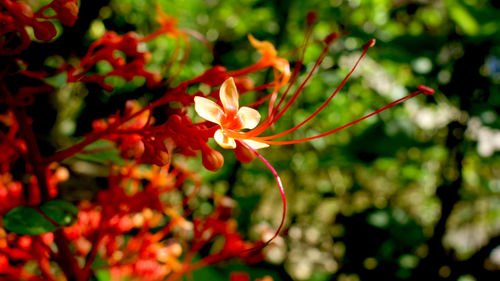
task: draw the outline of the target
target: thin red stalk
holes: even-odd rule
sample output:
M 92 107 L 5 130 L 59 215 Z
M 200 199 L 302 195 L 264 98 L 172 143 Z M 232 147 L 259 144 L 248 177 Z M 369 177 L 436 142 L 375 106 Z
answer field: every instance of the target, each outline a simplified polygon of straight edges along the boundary
M 253 108 L 256 107 L 261 104 L 265 102 L 271 97 L 273 93 L 271 93 L 258 100 L 249 105 L 246 106 L 251 107 Z
M 306 119 L 299 124 L 281 133 L 270 136 L 263 137 L 260 139 L 267 140 L 277 138 L 285 135 L 294 131 L 302 126 L 309 121 L 314 117 L 322 110 L 323 110 L 344 85 L 352 74 L 366 53 L 368 49 L 366 48 L 358 59 L 355 64 L 350 71 L 336 89 L 324 103 L 311 115 Z
M 163 70 L 164 68 L 167 73 L 171 67 L 176 59 L 178 58 L 178 56 L 180 48 L 179 38 L 176 37 L 175 40 L 174 50 L 173 50 L 171 55 L 167 62 L 164 64 L 163 68 Z
M 212 44 L 205 36 L 198 32 L 194 30 L 189 29 L 179 28 L 179 31 L 181 31 L 184 33 L 189 35 L 198 40 L 207 46 L 208 49 L 213 52 L 214 50 L 214 48 Z
M 215 254 L 204 258 L 195 262 L 192 264 L 184 264 L 182 269 L 174 273 L 165 279 L 167 281 L 171 281 L 178 280 L 180 279 L 182 275 L 187 274 L 191 272 L 206 266 L 212 264 L 222 261 L 228 257 L 224 255 Z
M 312 25 L 309 25 L 304 38 L 302 46 L 300 47 L 301 51 L 297 61 L 294 66 L 288 85 L 285 91 L 281 97 L 277 105 L 274 108 L 274 101 L 270 101 L 269 107 L 272 111 L 270 109 L 268 117 L 264 121 L 261 128 L 256 128 L 262 132 L 270 126 L 272 122 L 274 115 L 285 99 L 291 89 L 292 86 L 296 80 L 303 64 L 303 60 L 305 53 L 310 37 L 312 33 Z M 270 97 L 276 98 L 275 91 L 277 95 L 278 88 L 277 90 L 276 86 L 272 93 L 267 96 L 266 95 L 266 99 Z
M 274 176 L 278 185 L 281 197 L 283 204 L 283 212 L 281 221 L 279 226 L 274 235 L 267 241 L 263 244 L 249 249 L 244 250 L 243 252 L 255 251 L 263 248 L 270 244 L 279 234 L 284 224 L 286 216 L 286 209 L 287 205 L 286 202 L 286 198 L 283 187 L 282 182 L 277 172 L 271 164 L 261 155 L 254 149 L 243 141 L 239 140 L 239 142 L 246 146 L 249 149 L 267 166 Z
M 283 109 L 279 110 L 278 114 L 272 120 L 273 123 L 277 121 L 286 111 L 291 105 L 302 91 L 307 84 L 311 78 L 315 71 L 323 60 L 327 53 L 329 48 L 330 44 L 327 44 L 316 61 L 312 69 L 308 74 L 306 78 L 301 84 L 294 94 L 290 99 L 285 105 Z
M 322 134 L 311 137 L 296 140 L 284 141 L 273 141 L 263 140 L 258 137 L 252 139 L 258 141 L 272 145 L 273 144 L 278 144 L 282 145 L 289 144 L 293 144 L 307 141 L 323 137 L 341 130 L 357 123 L 365 119 L 381 112 L 404 101 L 409 99 L 421 93 L 421 91 L 417 91 L 407 96 L 397 100 L 371 113 L 363 117 L 346 124 L 333 130 L 326 132 Z
M 282 110 L 278 112 L 278 108 L 284 98 L 288 92 L 288 88 L 282 98 L 273 112 L 263 123 L 256 128 L 246 133 L 239 133 L 242 137 L 246 138 L 250 138 L 258 135 L 266 130 L 270 125 L 278 120 L 285 112 L 291 105 L 302 91 L 323 59 L 327 52 L 329 44 L 327 44 L 323 50 L 320 56 L 317 60 L 313 68 L 309 73 L 306 78 L 295 92 Z M 290 81 L 289 88 L 293 83 L 293 81 Z M 278 114 L 275 116 L 276 112 Z
M 97 255 L 98 247 L 103 237 L 101 234 L 102 233 L 103 223 L 103 219 L 101 216 L 97 230 L 94 235 L 92 243 L 92 247 L 90 251 L 86 257 L 86 259 L 84 267 L 82 271 L 83 271 L 85 275 L 90 276 L 91 267 Z
M 247 67 L 240 69 L 231 71 L 227 73 L 228 75 L 229 76 L 236 77 L 245 75 L 259 70 L 267 67 L 272 66 L 266 63 L 262 63 L 259 59 L 259 61 Z
M 13 110 L 19 125 L 19 129 L 21 134 L 23 138 L 26 142 L 28 149 L 28 157 L 34 173 L 37 178 L 38 185 L 40 189 L 41 197 L 41 203 L 46 202 L 50 200 L 49 190 L 45 173 L 47 166 L 43 164 L 43 158 L 40 153 L 37 141 L 31 126 L 28 121 L 25 109 L 23 108 L 14 107 Z
M 47 165 L 40 153 L 37 141 L 31 126 L 29 123 L 25 108 L 14 107 L 13 110 L 19 125 L 20 132 L 28 147 L 28 157 L 36 177 L 42 198 L 41 199 L 42 203 L 50 200 L 49 189 L 47 183 L 46 173 Z M 58 263 L 68 279 L 85 280 L 81 278 L 81 271 L 76 260 L 71 252 L 69 246 L 69 242 L 64 235 L 62 229 L 57 229 L 54 233 L 54 241 L 58 249 Z
M 303 43 L 301 47 L 301 51 L 298 59 L 294 67 L 290 81 L 288 86 L 274 110 L 277 111 L 278 109 L 284 101 L 292 86 L 296 80 L 298 76 L 300 69 L 303 65 L 303 61 L 310 37 L 312 33 L 312 25 L 309 25 L 306 32 Z M 277 112 L 272 112 L 271 116 L 276 113 Z
M 273 88 L 273 91 L 271 92 L 268 107 L 268 117 L 271 119 L 274 111 L 274 104 L 277 98 L 279 89 L 281 86 L 281 81 L 279 84 L 277 80 Z M 276 70 L 274 70 L 275 75 L 276 74 Z M 283 76 L 279 77 L 282 78 Z
M 88 280 L 89 276 L 85 275 L 80 268 L 77 261 L 70 250 L 69 243 L 61 227 L 54 232 L 54 241 L 58 249 L 56 260 L 59 265 L 66 276 L 68 280 L 72 280 L 81 281 Z
M 176 72 L 168 79 L 166 83 L 168 84 L 176 79 L 179 75 L 183 68 L 186 64 L 189 58 L 191 50 L 191 46 L 190 41 L 183 36 L 184 48 L 183 56 L 182 56 L 181 60 L 178 65 L 177 68 Z
M 123 124 L 131 119 L 140 115 L 146 110 L 152 110 L 156 107 L 161 105 L 163 101 L 160 99 L 153 103 L 148 105 L 136 112 L 128 116 L 123 117 L 121 120 L 111 125 L 107 128 L 105 130 L 88 134 L 83 141 L 67 148 L 59 151 L 55 153 L 51 156 L 45 159 L 44 163 L 59 162 L 80 152 L 84 148 L 88 145 L 96 141 L 109 134 L 116 133 L 114 130 Z
M 114 129 L 112 125 L 106 129 L 106 130 L 90 134 L 81 142 L 62 150 L 55 153 L 51 156 L 47 158 L 45 162 L 48 163 L 55 162 L 59 162 L 74 155 L 78 153 L 82 150 L 88 145 L 98 140 L 107 135 Z

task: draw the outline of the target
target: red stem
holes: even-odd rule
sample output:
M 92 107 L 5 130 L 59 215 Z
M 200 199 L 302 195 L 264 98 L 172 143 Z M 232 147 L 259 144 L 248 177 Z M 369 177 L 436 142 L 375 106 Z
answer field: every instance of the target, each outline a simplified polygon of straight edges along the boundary
M 41 199 L 41 203 L 48 201 L 50 198 L 46 175 L 47 165 L 40 153 L 37 141 L 28 119 L 25 108 L 14 107 L 13 110 L 19 125 L 20 133 L 23 138 L 26 142 L 28 149 L 28 157 L 36 177 L 42 198 Z M 80 281 L 89 279 L 83 276 L 78 264 L 69 247 L 69 242 L 65 236 L 63 230 L 60 228 L 54 232 L 54 241 L 58 248 L 57 261 L 63 271 L 68 279 Z
M 43 159 L 40 153 L 37 141 L 28 119 L 25 109 L 17 107 L 13 107 L 13 111 L 15 115 L 19 125 L 19 131 L 22 137 L 26 142 L 28 149 L 28 159 L 32 167 L 34 173 L 37 178 L 38 185 L 40 189 L 41 199 L 41 204 L 50 200 L 49 191 L 45 174 L 47 167 L 44 163 Z

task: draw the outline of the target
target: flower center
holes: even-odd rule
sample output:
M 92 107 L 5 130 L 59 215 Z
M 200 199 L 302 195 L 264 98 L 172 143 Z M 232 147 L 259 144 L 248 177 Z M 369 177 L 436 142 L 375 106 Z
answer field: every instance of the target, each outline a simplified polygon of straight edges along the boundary
M 238 117 L 237 114 L 231 113 L 226 113 L 222 116 L 221 121 L 221 126 L 224 128 L 234 130 L 238 130 L 242 128 L 243 127 L 243 123 L 241 119 L 241 118 Z

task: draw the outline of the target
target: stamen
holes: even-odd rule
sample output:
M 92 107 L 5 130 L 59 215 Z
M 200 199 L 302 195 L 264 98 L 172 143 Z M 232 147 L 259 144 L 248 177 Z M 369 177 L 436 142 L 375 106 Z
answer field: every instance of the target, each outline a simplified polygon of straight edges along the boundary
M 281 117 L 284 113 L 291 105 L 302 91 L 304 87 L 305 87 L 317 68 L 320 64 L 328 51 L 329 45 L 334 41 L 329 41 L 325 47 L 309 73 L 306 78 L 301 84 L 290 99 L 286 104 L 284 108 L 278 113 L 278 110 L 285 98 L 294 81 L 290 81 L 290 83 L 287 89 L 280 100 L 279 104 L 275 108 L 272 114 L 265 119 L 263 123 L 256 128 L 244 134 L 245 138 L 249 138 L 254 137 L 262 133 Z M 294 69 L 294 74 L 295 76 L 296 69 Z M 277 112 L 278 114 L 274 117 Z
M 295 82 L 298 76 L 301 67 L 302 67 L 305 54 L 313 29 L 313 25 L 316 20 L 317 15 L 313 12 L 309 12 L 307 15 L 307 25 L 303 43 L 300 47 L 301 51 L 293 70 L 289 84 L 284 93 L 280 99 L 278 105 L 274 108 L 274 100 L 271 100 L 269 104 L 269 114 L 268 116 L 269 120 L 272 120 L 274 115 L 285 99 L 292 86 Z M 275 100 L 277 96 L 277 90 L 276 91 L 276 95 L 271 94 Z
M 279 234 L 284 224 L 286 216 L 286 209 L 287 205 L 286 203 L 286 199 L 283 186 L 280 178 L 277 172 L 271 164 L 261 155 L 258 152 L 243 141 L 239 139 L 239 142 L 246 146 L 249 149 L 266 165 L 273 174 L 274 175 L 279 188 L 283 204 L 283 212 L 281 222 L 277 230 L 273 236 L 267 241 L 265 243 L 255 247 L 248 249 L 247 249 L 242 252 L 246 252 L 255 251 L 263 248 L 270 244 Z
M 336 89 L 326 101 L 311 115 L 306 119 L 299 124 L 281 133 L 275 135 L 263 137 L 260 139 L 267 140 L 277 138 L 292 132 L 299 128 L 309 121 L 314 117 L 327 106 L 327 105 L 340 90 L 344 85 L 350 77 L 360 62 L 362 58 L 366 55 L 367 50 L 375 45 L 375 39 L 372 39 L 362 47 L 364 50 L 350 71 Z
M 276 117 L 272 119 L 272 123 L 276 122 L 284 113 L 290 106 L 297 97 L 302 91 L 304 87 L 305 87 L 312 76 L 314 72 L 321 63 L 326 55 L 330 46 L 338 36 L 335 32 L 327 36 L 324 41 L 325 41 L 326 45 L 323 50 L 309 74 L 296 91 L 292 97 L 281 111 Z M 286 95 L 284 94 L 275 109 L 277 111 L 285 99 Z M 302 59 L 305 53 L 305 47 L 302 53 Z M 292 81 L 289 86 L 289 89 L 293 83 Z
M 365 119 L 381 112 L 402 102 L 409 99 L 414 97 L 419 94 L 423 93 L 427 95 L 431 93 L 431 91 L 428 91 L 430 88 L 423 86 L 422 89 L 429 88 L 425 91 L 421 90 L 421 89 L 407 96 L 397 100 L 369 114 L 363 117 L 346 124 L 340 127 L 325 133 L 311 137 L 296 140 L 286 141 L 269 141 L 259 137 L 251 138 L 253 140 L 261 142 L 272 145 L 273 144 L 279 144 L 283 145 L 288 144 L 292 144 L 311 140 L 323 137 L 341 130 L 357 123 Z
M 426 95 L 428 95 L 429 96 L 434 94 L 435 93 L 434 89 L 431 88 L 427 86 L 423 85 L 419 85 L 418 87 L 417 85 L 417 89 Z

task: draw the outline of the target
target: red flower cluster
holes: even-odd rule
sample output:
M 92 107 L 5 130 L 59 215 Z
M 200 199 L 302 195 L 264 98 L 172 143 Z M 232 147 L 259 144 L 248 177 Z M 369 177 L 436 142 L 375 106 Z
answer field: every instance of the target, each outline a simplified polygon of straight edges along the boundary
M 333 130 L 310 138 L 286 141 L 274 140 L 298 129 L 319 113 L 340 90 L 367 51 L 376 41 L 370 40 L 363 48 L 363 53 L 350 72 L 321 107 L 300 124 L 282 133 L 264 136 L 265 131 L 281 118 L 304 89 L 339 34 L 330 34 L 321 42 L 324 48 L 311 70 L 292 94 L 292 84 L 297 83 L 315 16 L 309 14 L 305 39 L 292 72 L 286 58 L 281 57 L 270 42 L 260 41 L 249 35 L 250 44 L 261 54 L 261 59 L 247 67 L 229 71 L 223 66 L 214 66 L 195 78 L 174 84 L 190 53 L 189 35 L 206 43 L 205 39 L 193 30 L 178 28 L 176 18 L 165 15 L 157 5 L 159 29 L 142 37 L 132 32 L 122 35 L 109 31 L 93 43 L 77 65 L 64 64 L 50 73 L 29 70 L 30 65 L 14 55 L 23 51 L 31 41 L 25 27 L 33 28 L 36 39 L 50 41 L 57 34 L 51 19 L 58 19 L 63 25 L 74 25 L 78 11 L 76 0 L 53 0 L 35 13 L 27 3 L 11 0 L 0 0 L 0 53 L 9 63 L 0 69 L 0 103 L 9 108 L 0 112 L 0 193 L 0 214 L 5 214 L 20 205 L 31 206 L 57 229 L 53 232 L 42 235 L 25 236 L 6 231 L 0 220 L 0 277 L 9 280 L 18 277 L 28 280 L 57 280 L 62 279 L 86 281 L 94 274 L 97 256 L 114 279 L 149 280 L 176 280 L 198 268 L 231 258 L 238 258 L 249 263 L 260 261 L 262 257 L 256 250 L 269 244 L 279 233 L 284 224 L 286 209 L 284 189 L 276 170 L 256 150 L 275 144 L 291 144 L 329 135 L 421 93 L 432 94 L 432 89 L 419 85 L 418 91 L 359 119 Z M 53 91 L 51 86 L 44 84 L 44 79 L 66 71 L 68 83 L 96 83 L 108 92 L 114 89 L 106 80 L 109 76 L 117 76 L 129 81 L 136 77 L 144 77 L 147 86 L 160 93 L 146 104 L 127 100 L 124 110 L 92 122 L 93 130 L 84 136 L 83 141 L 43 157 L 26 107 L 35 101 L 34 94 Z M 232 212 L 235 202 L 224 195 L 197 196 L 201 183 L 200 177 L 185 167 L 185 159 L 201 155 L 202 166 L 211 171 L 218 171 L 224 164 L 223 155 L 208 145 L 211 137 L 225 149 L 234 149 L 238 160 L 248 162 L 257 157 L 265 163 L 276 178 L 284 204 L 282 222 L 274 235 L 269 241 L 249 242 L 238 231 Z M 63 227 L 41 209 L 45 204 L 59 195 L 59 183 L 73 176 L 61 162 L 81 153 L 92 153 L 85 147 L 102 139 L 111 141 L 119 152 L 124 164 L 119 167 L 111 164 L 106 186 L 91 197 L 77 202 L 78 212 L 71 226 Z M 165 64 L 169 74 L 166 78 L 145 68 L 152 54 L 141 50 L 140 45 L 162 35 L 173 37 L 175 42 L 172 58 Z M 239 94 L 269 90 L 270 94 L 248 106 L 239 106 Z M 273 80 L 257 86 L 247 75 L 270 68 L 274 75 Z M 197 215 L 196 208 L 207 197 L 213 199 L 213 211 L 204 216 Z M 10 85 L 17 75 L 36 80 L 38 86 Z M 268 101 L 268 114 L 259 125 L 261 114 L 254 108 Z M 111 70 L 105 73 L 95 72 L 96 64 L 107 63 Z M 39 264 L 36 270 L 29 272 L 22 268 L 30 260 Z M 208 93 L 191 91 L 200 84 L 208 85 L 211 89 Z M 192 120 L 188 115 L 192 107 L 204 120 Z M 231 280 L 249 280 L 244 275 L 232 275 Z M 210 253 L 195 262 L 195 256 L 201 252 Z M 56 264 L 60 270 L 51 270 L 51 263 Z

